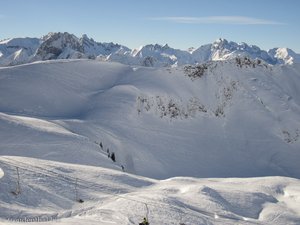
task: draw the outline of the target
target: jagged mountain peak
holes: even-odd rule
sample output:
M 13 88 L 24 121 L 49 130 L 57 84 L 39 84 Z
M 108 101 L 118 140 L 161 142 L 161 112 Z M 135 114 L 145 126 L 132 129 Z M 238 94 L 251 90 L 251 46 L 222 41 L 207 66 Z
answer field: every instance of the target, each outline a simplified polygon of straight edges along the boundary
M 268 51 L 268 54 L 272 56 L 274 59 L 275 60 L 281 64 L 290 64 L 288 65 L 295 63 L 299 63 L 300 61 L 300 55 L 296 53 L 292 50 L 288 48 L 273 48 Z
M 83 34 L 81 38 L 82 39 L 88 39 L 89 40 L 90 39 L 87 34 Z
M 71 38 L 76 40 L 80 40 L 73 34 L 71 34 L 67 32 L 49 32 L 49 33 L 41 38 L 45 41 L 51 39 L 67 38 L 71 39 Z
M 38 49 L 35 56 L 35 59 L 47 60 L 65 58 L 83 58 L 84 56 L 84 50 L 80 42 L 80 41 L 75 35 L 65 32 L 64 33 L 58 32 L 52 33 L 52 32 L 47 34 L 47 35 L 43 37 L 43 42 Z
M 139 51 L 141 51 L 145 49 L 152 51 L 164 51 L 171 48 L 170 47 L 168 44 L 162 45 L 155 43 L 157 44 L 150 44 L 142 46 L 139 49 Z
M 258 46 L 254 45 L 250 45 L 244 42 L 239 43 L 232 41 L 227 41 L 229 40 L 222 38 L 220 38 L 218 39 L 212 43 L 212 47 L 216 49 L 227 49 L 233 51 L 237 50 L 244 51 L 256 52 L 263 51 Z
M 96 44 L 97 42 L 92 38 L 88 37 L 88 35 L 87 34 L 83 34 L 80 39 L 79 37 L 79 39 L 82 43 L 83 42 Z
M 260 59 L 270 64 L 274 64 L 278 63 L 276 59 L 272 56 L 268 54 L 269 53 L 264 50 L 260 49 L 258 46 L 254 45 L 250 45 L 244 42 L 238 43 L 232 41 L 228 41 L 225 39 L 220 38 L 211 44 L 210 54 L 206 54 L 209 56 L 206 60 L 226 60 L 234 58 L 243 56 L 244 57 L 248 57 L 252 59 Z
M 37 38 L 31 38 L 28 37 L 24 38 L 11 38 L 0 41 L 0 66 L 10 66 L 24 63 L 28 62 L 35 53 L 37 49 L 40 45 L 41 44 L 41 40 Z
M 85 58 L 114 61 L 130 65 L 155 66 L 155 67 L 168 66 L 175 66 L 189 64 L 197 64 L 212 60 L 224 60 L 233 59 L 237 57 L 247 57 L 253 59 L 259 59 L 271 64 L 292 64 L 295 62 L 300 62 L 300 55 L 287 48 L 278 48 L 272 49 L 267 52 L 254 45 L 250 45 L 244 42 L 238 43 L 223 38 L 219 38 L 210 44 L 203 45 L 198 48 L 183 50 L 173 48 L 166 44 L 150 44 L 142 46 L 138 49 L 132 50 L 124 46 L 111 42 L 98 42 L 84 34 L 79 38 L 74 35 L 67 32 L 51 32 L 39 39 L 37 38 L 21 38 L 7 39 L 0 42 L 0 65 L 4 66 L 13 65 L 40 60 L 79 58 Z M 22 51 L 22 60 L 16 57 Z
M 228 44 L 228 41 L 224 38 L 219 38 L 215 40 L 212 44 L 214 46 L 223 46 Z

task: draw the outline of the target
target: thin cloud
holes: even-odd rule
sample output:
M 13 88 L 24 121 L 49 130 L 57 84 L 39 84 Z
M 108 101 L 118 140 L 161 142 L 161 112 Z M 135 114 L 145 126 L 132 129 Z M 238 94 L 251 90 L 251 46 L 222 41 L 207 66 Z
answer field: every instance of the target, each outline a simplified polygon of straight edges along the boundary
M 148 18 L 151 20 L 163 21 L 167 21 L 176 23 L 195 24 L 220 24 L 239 25 L 285 25 L 285 23 L 283 23 L 275 21 L 268 20 L 249 17 L 237 16 L 211 16 L 209 17 L 158 17 Z

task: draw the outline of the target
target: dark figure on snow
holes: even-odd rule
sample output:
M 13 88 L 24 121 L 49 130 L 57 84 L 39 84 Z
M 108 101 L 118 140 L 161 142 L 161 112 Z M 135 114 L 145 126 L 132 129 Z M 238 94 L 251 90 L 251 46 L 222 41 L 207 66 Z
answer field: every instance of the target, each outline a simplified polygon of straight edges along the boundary
M 117 161 L 115 160 L 115 156 L 114 151 L 111 155 L 111 158 L 113 162 Z
M 122 164 L 121 166 L 123 173 L 125 170 L 124 166 Z
M 102 150 L 103 148 L 102 142 L 101 141 L 100 144 L 99 144 L 101 148 Z
M 139 223 L 139 225 L 149 225 L 149 223 L 146 218 L 144 218 L 142 223 Z

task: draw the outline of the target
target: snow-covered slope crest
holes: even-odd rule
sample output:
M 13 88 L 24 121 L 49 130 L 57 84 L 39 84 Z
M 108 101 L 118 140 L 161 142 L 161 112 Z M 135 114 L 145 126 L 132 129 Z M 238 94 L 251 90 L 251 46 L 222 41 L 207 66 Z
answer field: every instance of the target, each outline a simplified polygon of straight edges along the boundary
M 159 224 L 163 225 L 178 224 L 244 225 L 257 224 L 299 224 L 300 218 L 300 180 L 282 177 L 207 179 L 198 179 L 187 177 L 178 177 L 160 181 L 136 176 L 119 171 L 89 166 L 81 166 L 44 160 L 39 160 L 31 158 L 0 156 L 1 169 L 5 175 L 0 179 L 1 190 L 0 195 L 0 224 L 18 224 L 22 222 L 34 222 L 31 224 L 37 224 L 43 221 L 49 224 L 100 224 L 104 225 L 113 224 L 131 225 L 140 223 L 145 216 L 151 224 Z M 18 167 L 20 178 L 20 192 L 17 188 L 16 175 L 16 167 Z
M 212 177 L 250 177 L 278 175 L 299 178 L 300 138 L 300 68 L 298 64 L 290 66 L 271 66 L 259 60 L 253 61 L 247 57 L 224 61 L 212 61 L 201 65 L 172 68 L 160 68 L 132 67 L 117 63 L 103 62 L 92 60 L 48 61 L 0 69 L 0 151 L 0 155 L 16 155 L 64 162 L 121 169 L 122 164 L 127 172 L 154 178 L 167 178 L 175 176 Z M 107 150 L 115 153 L 116 163 L 107 157 Z

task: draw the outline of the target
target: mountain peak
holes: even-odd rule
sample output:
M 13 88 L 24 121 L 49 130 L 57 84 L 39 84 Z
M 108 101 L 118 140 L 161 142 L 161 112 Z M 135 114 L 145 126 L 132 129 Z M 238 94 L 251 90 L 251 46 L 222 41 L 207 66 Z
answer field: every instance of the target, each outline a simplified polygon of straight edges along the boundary
M 269 55 L 270 55 L 276 60 L 280 63 L 283 64 L 288 64 L 299 63 L 300 61 L 300 55 L 296 53 L 292 50 L 288 48 L 274 48 L 268 51 Z
M 51 32 L 43 38 L 43 42 L 39 48 L 38 49 L 35 58 L 45 60 L 53 59 L 66 58 L 77 58 L 77 56 L 81 58 L 82 58 L 83 48 L 80 43 L 78 38 L 75 35 L 64 32 L 65 33 L 57 32 L 53 33 Z
M 223 46 L 228 44 L 228 41 L 226 39 L 222 38 L 219 38 L 213 42 L 213 46 Z
M 83 34 L 82 37 L 82 39 L 89 39 L 87 35 L 88 34 Z
M 227 39 L 223 38 L 218 38 L 218 39 L 213 42 L 215 43 L 228 43 Z
M 197 64 L 212 60 L 226 60 L 241 56 L 245 56 L 251 59 L 260 59 L 270 64 L 290 64 L 300 61 L 300 55 L 287 48 L 276 48 L 267 52 L 254 45 L 248 45 L 246 42 L 238 43 L 223 38 L 219 38 L 210 44 L 203 45 L 196 49 L 181 50 L 170 47 L 168 44 L 150 44 L 142 46 L 138 49 L 131 50 L 125 46 L 113 43 L 103 43 L 95 41 L 84 34 L 79 38 L 74 35 L 67 32 L 50 32 L 40 39 L 36 38 L 19 38 L 7 39 L 0 42 L 0 66 L 14 65 L 39 60 L 43 60 L 67 58 L 85 58 L 115 61 L 125 64 L 134 65 L 145 65 L 144 61 L 149 61 L 150 57 L 152 63 L 146 65 L 157 66 L 176 66 L 188 64 Z M 24 53 L 21 61 L 16 57 L 20 52 Z

